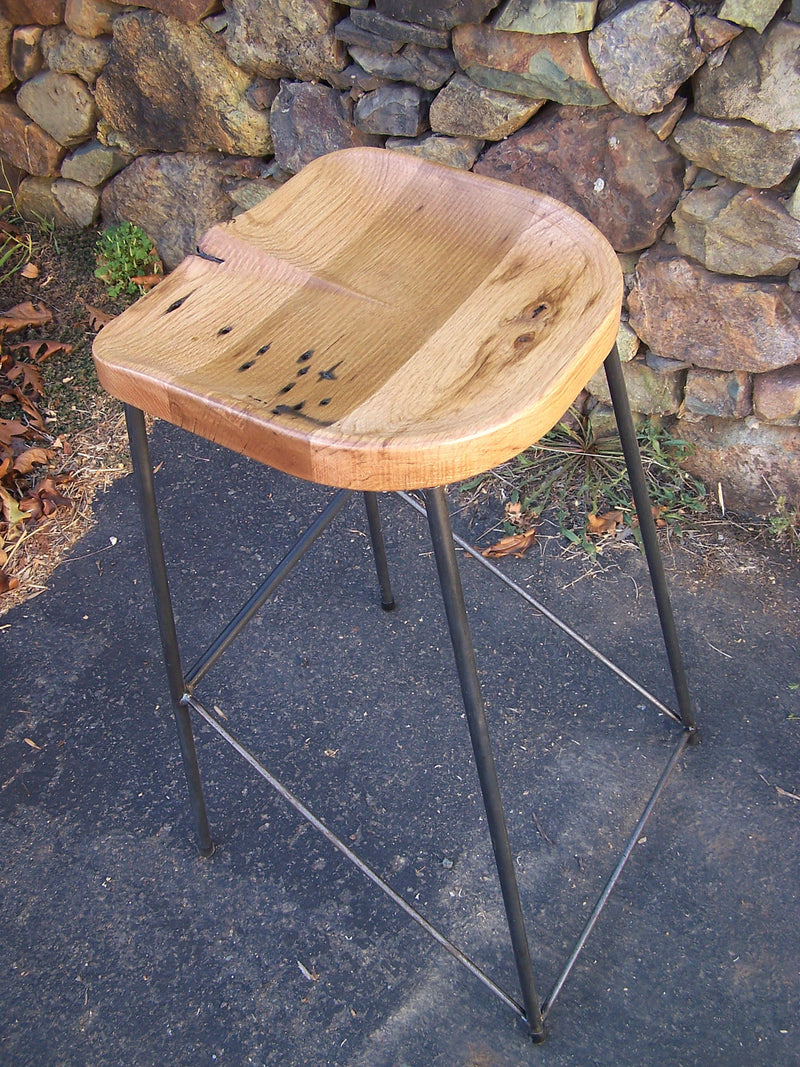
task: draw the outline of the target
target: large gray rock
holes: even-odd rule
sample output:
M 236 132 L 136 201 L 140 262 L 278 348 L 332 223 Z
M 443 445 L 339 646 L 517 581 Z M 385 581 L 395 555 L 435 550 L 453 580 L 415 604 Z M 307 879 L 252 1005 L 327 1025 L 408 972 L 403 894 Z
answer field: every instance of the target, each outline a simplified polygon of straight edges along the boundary
M 681 420 L 680 436 L 692 444 L 693 452 L 683 463 L 684 467 L 714 490 L 720 484 L 727 509 L 744 515 L 774 514 L 776 496 L 782 495 L 793 504 L 800 504 L 800 430 L 796 427 L 759 424 L 751 420 L 706 418 L 696 423 Z
M 453 73 L 456 66 L 453 53 L 446 49 L 426 49 L 414 44 L 409 44 L 396 53 L 384 53 L 358 46 L 351 46 L 349 50 L 352 57 L 365 70 L 371 74 L 390 80 L 408 82 L 426 90 L 435 90 L 441 87 Z
M 96 119 L 96 110 L 94 98 L 86 83 L 74 75 L 45 71 L 21 86 L 17 93 L 17 103 L 22 110 L 61 145 L 69 147 L 84 141 L 93 131 Z
M 227 19 L 226 44 L 232 61 L 244 69 L 271 78 L 293 76 L 308 80 L 328 77 L 332 72 L 341 71 L 346 64 L 345 46 L 334 38 L 334 28 L 342 9 L 330 0 L 226 0 Z
M 461 25 L 453 31 L 453 46 L 459 65 L 472 80 L 489 88 L 537 99 L 547 99 L 569 104 L 588 106 L 601 106 L 608 103 L 608 97 L 590 61 L 586 34 L 556 34 L 543 36 L 500 30 L 488 25 Z
M 381 138 L 358 129 L 352 119 L 352 102 L 349 97 L 328 86 L 317 84 L 284 81 L 271 109 L 271 124 L 274 142 L 275 158 L 282 169 L 295 174 L 313 159 L 338 149 L 367 145 L 383 145 Z
M 100 211 L 100 195 L 99 191 L 72 180 L 59 179 L 53 183 L 52 192 L 56 200 L 70 220 L 79 228 L 85 228 L 91 226 L 97 221 Z
M 398 20 L 375 10 L 363 11 L 353 10 L 350 17 L 353 23 L 361 29 L 400 43 L 413 43 L 427 47 L 438 48 L 448 48 L 450 43 L 449 34 L 445 31 Z
M 196 248 L 198 240 L 212 225 L 232 217 L 233 205 L 226 189 L 244 177 L 257 177 L 252 161 L 227 159 L 216 154 L 176 153 L 140 157 L 108 183 L 103 190 L 101 200 L 103 222 L 106 226 L 123 221 L 130 221 L 142 227 L 152 239 L 165 266 L 170 270 Z
M 680 120 L 674 131 L 673 140 L 683 156 L 697 165 L 738 182 L 760 188 L 772 188 L 788 176 L 800 158 L 800 134 L 793 132 L 772 133 L 747 121 L 736 120 L 732 121 L 718 120 L 692 114 Z
M 484 145 L 483 140 L 467 137 L 453 137 L 432 133 L 416 138 L 387 138 L 386 149 L 398 151 L 455 168 L 467 170 L 471 169 Z
M 264 156 L 272 149 L 268 112 L 251 107 L 246 95 L 252 79 L 232 63 L 203 27 L 188 25 L 154 12 L 136 12 L 121 17 L 115 21 L 111 59 L 97 82 L 96 100 L 105 119 L 137 153 L 148 150 L 167 151 L 198 151 L 214 149 L 233 154 Z
M 456 74 L 438 94 L 430 107 L 430 124 L 434 131 L 453 136 L 467 136 L 495 140 L 505 138 L 523 126 L 544 104 L 544 100 L 534 100 L 486 88 L 477 84 L 463 74 Z
M 704 65 L 694 78 L 695 111 L 708 117 L 726 119 L 745 119 L 774 132 L 800 129 L 800 64 L 797 59 L 800 48 L 800 24 L 778 20 L 762 35 L 748 29 L 732 42 L 722 63 L 718 66 Z
M 640 115 L 649 115 L 660 111 L 671 101 L 679 87 L 697 70 L 705 58 L 692 29 L 692 16 L 683 5 L 672 0 L 644 0 L 618 12 L 595 28 L 589 36 L 589 54 L 606 92 L 623 110 Z
M 359 129 L 370 134 L 397 136 L 417 137 L 428 128 L 429 95 L 416 86 L 389 84 L 363 96 L 357 103 L 354 110 L 354 122 Z
M 95 188 L 100 186 L 131 162 L 131 158 L 117 149 L 108 147 L 97 141 L 92 141 L 79 147 L 63 161 L 61 168 L 61 177 Z
M 739 25 L 754 28 L 757 32 L 762 32 L 776 13 L 781 4 L 781 0 L 724 0 L 719 12 L 720 19 L 729 21 Z
M 396 19 L 444 30 L 448 30 L 459 24 L 481 22 L 497 6 L 498 0 L 437 0 L 376 0 L 376 7 L 378 11 Z M 366 6 L 358 3 L 359 7 Z
M 43 32 L 40 43 L 42 55 L 46 65 L 53 71 L 75 74 L 91 85 L 107 62 L 110 54 L 110 38 L 104 37 L 88 39 L 70 31 L 65 27 L 51 27 Z
M 697 260 L 710 270 L 720 273 L 747 276 L 772 276 L 787 275 L 800 263 L 800 222 L 790 216 L 777 197 L 723 180 L 714 187 L 690 191 L 679 203 L 673 215 L 675 243 L 680 252 Z
M 642 118 L 623 113 L 614 106 L 602 108 L 560 107 L 553 108 L 504 141 L 490 148 L 476 168 L 477 172 L 548 193 L 586 215 L 606 236 L 618 252 L 636 251 L 652 244 L 674 208 L 682 191 L 683 163 L 679 156 L 649 130 Z
M 677 413 L 683 400 L 686 371 L 683 367 L 663 361 L 657 366 L 649 366 L 643 359 L 623 362 L 622 368 L 629 400 L 632 411 L 642 414 L 668 415 Z M 587 388 L 590 393 L 605 404 L 611 404 L 611 398 L 605 374 L 602 367 L 588 383 Z
M 598 5 L 598 0 L 548 0 L 508 0 L 496 17 L 495 25 L 498 29 L 537 34 L 577 33 L 592 30 Z
M 682 257 L 673 246 L 658 245 L 643 254 L 637 265 L 635 284 L 628 298 L 630 324 L 652 351 L 663 357 L 712 370 L 762 372 L 792 364 L 800 360 L 800 296 L 784 284 L 751 281 L 722 277 Z

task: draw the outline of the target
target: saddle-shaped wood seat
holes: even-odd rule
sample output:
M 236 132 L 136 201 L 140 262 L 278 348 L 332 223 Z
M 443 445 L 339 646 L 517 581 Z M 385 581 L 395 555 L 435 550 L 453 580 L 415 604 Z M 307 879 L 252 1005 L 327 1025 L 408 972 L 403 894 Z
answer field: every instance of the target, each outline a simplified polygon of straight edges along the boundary
M 614 250 L 579 214 L 542 194 L 384 150 L 352 149 L 318 158 L 258 206 L 207 233 L 198 248 L 152 292 L 101 331 L 94 348 L 100 381 L 111 393 L 130 404 L 283 471 L 318 483 L 364 490 L 410 489 L 445 484 L 480 472 L 515 455 L 552 427 L 606 357 L 617 335 L 622 277 Z

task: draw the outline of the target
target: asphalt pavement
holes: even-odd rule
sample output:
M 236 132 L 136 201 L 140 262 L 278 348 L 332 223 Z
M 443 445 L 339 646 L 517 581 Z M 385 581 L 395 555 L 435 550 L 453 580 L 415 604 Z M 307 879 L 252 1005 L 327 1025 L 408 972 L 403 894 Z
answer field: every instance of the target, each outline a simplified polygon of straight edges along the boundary
M 195 846 L 158 643 L 131 478 L 124 478 L 97 501 L 97 524 L 55 572 L 45 593 L 0 618 L 0 808 L 3 848 L 0 883 L 0 1060 L 6 1067 L 100 1067 L 210 1064 L 357 1067 L 648 1067 L 653 1064 L 788 1067 L 800 1063 L 800 680 L 797 566 L 765 553 L 722 567 L 677 548 L 666 553 L 670 582 L 703 742 L 686 750 L 548 1018 L 548 1041 L 534 1047 L 518 1018 L 351 865 L 201 721 L 196 736 L 216 851 L 204 860 Z M 387 497 L 382 511 L 398 609 L 381 612 L 363 505 L 357 497 L 200 685 L 203 700 L 263 763 L 393 887 L 516 998 L 516 979 L 424 520 L 398 498 Z M 677 741 L 676 724 L 465 555 L 462 571 L 540 992 L 551 989 Z M 201 652 L 330 496 L 159 424 L 152 446 L 170 576 L 186 662 Z M 596 569 L 545 542 L 500 567 L 670 707 L 674 701 L 643 561 L 635 550 L 616 550 Z M 488 516 L 462 512 L 455 527 L 472 544 L 484 530 Z

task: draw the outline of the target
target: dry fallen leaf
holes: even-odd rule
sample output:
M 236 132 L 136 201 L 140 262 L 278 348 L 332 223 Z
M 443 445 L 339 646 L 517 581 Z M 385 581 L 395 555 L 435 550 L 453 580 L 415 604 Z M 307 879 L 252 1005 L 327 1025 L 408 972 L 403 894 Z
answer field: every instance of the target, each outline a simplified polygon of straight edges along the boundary
M 536 536 L 536 529 L 531 529 L 522 533 L 505 536 L 493 545 L 482 551 L 482 556 L 486 558 L 500 558 L 511 554 L 516 558 L 521 558 L 534 541 Z
M 25 450 L 18 455 L 14 462 L 14 470 L 19 474 L 23 475 L 29 473 L 35 465 L 46 464 L 52 457 L 52 451 L 41 447 L 34 447 Z
M 152 288 L 158 284 L 164 279 L 164 275 L 152 274 L 150 275 L 137 276 L 130 278 L 131 282 L 146 289 Z
M 4 571 L 0 569 L 0 594 L 14 590 L 19 584 L 19 579 L 15 577 L 11 577 Z
M 39 268 L 34 264 L 29 262 L 20 272 L 21 277 L 31 280 L 38 278 L 40 273 Z
M 37 744 L 31 739 L 25 736 L 24 742 L 34 749 L 40 751 L 42 747 Z
M 604 513 L 603 515 L 591 514 L 587 515 L 587 534 L 590 536 L 601 536 L 609 533 L 614 534 L 622 522 L 624 517 L 622 512 L 615 510 Z
M 73 344 L 64 343 L 44 340 L 36 340 L 17 343 L 8 347 L 10 351 L 16 351 L 20 349 L 27 348 L 29 357 L 36 360 L 40 364 L 52 355 L 61 352 L 68 355 L 72 350 Z
M 93 331 L 98 332 L 101 328 L 109 323 L 115 317 L 100 309 L 86 304 L 86 309 L 89 314 L 89 326 Z
M 0 329 L 9 332 L 14 332 L 30 326 L 42 325 L 52 320 L 52 313 L 41 304 L 33 305 L 29 300 L 11 308 L 0 314 Z

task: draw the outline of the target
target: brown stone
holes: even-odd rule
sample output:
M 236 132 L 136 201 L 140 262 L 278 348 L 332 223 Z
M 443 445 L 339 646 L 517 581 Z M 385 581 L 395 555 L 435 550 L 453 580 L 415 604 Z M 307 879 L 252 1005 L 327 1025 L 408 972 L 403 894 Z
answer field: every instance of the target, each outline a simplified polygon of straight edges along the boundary
M 4 90 L 13 83 L 15 76 L 12 61 L 12 43 L 14 31 L 13 24 L 0 13 L 0 91 Z
M 18 27 L 14 32 L 11 50 L 11 63 L 14 75 L 18 81 L 23 82 L 33 77 L 40 71 L 43 61 L 41 46 L 41 40 L 44 30 L 41 26 Z
M 352 119 L 352 101 L 333 88 L 318 84 L 284 81 L 271 109 L 271 123 L 275 156 L 280 167 L 294 174 L 313 159 L 338 149 L 367 145 L 382 145 L 382 139 L 357 129 Z
M 86 38 L 71 31 L 64 26 L 45 29 L 41 38 L 41 51 L 45 64 L 50 70 L 62 73 L 75 74 L 91 86 L 107 62 L 110 54 L 110 37 Z
M 44 177 L 57 173 L 60 162 L 64 154 L 64 149 L 58 142 L 32 121 L 15 103 L 11 96 L 0 97 L 0 154 L 12 164 L 31 175 Z
M 213 148 L 231 154 L 262 156 L 272 151 L 268 112 L 254 108 L 246 98 L 252 79 L 232 63 L 203 27 L 185 24 L 154 12 L 137 12 L 122 16 L 114 22 L 112 57 L 97 82 L 96 99 L 103 116 L 136 153 L 148 150 L 173 151 L 200 151 Z
M 682 189 L 683 163 L 673 150 L 650 132 L 642 118 L 623 113 L 614 106 L 602 108 L 561 107 L 552 108 L 503 142 L 491 147 L 475 168 L 477 172 L 545 192 L 581 212 L 600 228 L 618 252 L 636 251 L 653 243 L 675 206 Z
M 722 63 L 714 68 L 707 64 L 699 70 L 694 79 L 695 109 L 699 114 L 721 119 L 744 119 L 774 132 L 800 129 L 800 65 L 796 62 L 800 47 L 800 24 L 778 20 L 762 35 L 748 29 L 733 40 Z
M 800 432 L 799 428 L 762 424 L 749 420 L 707 418 L 695 423 L 682 421 L 679 435 L 693 445 L 693 450 L 682 465 L 715 491 L 719 483 L 727 509 L 743 515 L 766 514 L 774 513 L 776 496 L 782 495 L 793 504 L 800 504 Z
M 647 119 L 647 127 L 662 141 L 666 140 L 673 132 L 677 123 L 687 106 L 686 97 L 676 96 L 667 107 Z
M 682 155 L 697 165 L 741 183 L 761 188 L 771 188 L 787 177 L 800 157 L 800 135 L 793 132 L 772 133 L 749 122 L 716 120 L 693 114 L 681 119 L 674 131 L 674 141 Z
M 218 9 L 218 0 L 137 0 L 138 7 L 146 8 L 177 19 L 187 23 L 197 23 L 201 19 Z M 114 2 L 123 6 L 130 6 L 127 0 L 114 0 Z
M 64 0 L 4 0 L 3 7 L 3 14 L 14 25 L 32 25 L 37 24 L 41 26 L 56 25 L 63 21 L 65 4 Z
M 775 276 L 786 275 L 797 267 L 800 260 L 800 222 L 791 217 L 777 198 L 766 193 L 721 180 L 718 185 L 689 192 L 679 203 L 673 215 L 675 242 L 680 252 L 697 260 L 709 269 L 719 273 L 746 276 Z
M 456 28 L 453 34 L 453 47 L 459 65 L 472 80 L 489 88 L 537 99 L 547 99 L 569 104 L 599 106 L 608 103 L 608 97 L 590 61 L 586 34 L 555 34 L 543 36 L 498 30 L 488 25 L 463 25 Z
M 740 371 L 725 372 L 691 368 L 688 373 L 685 388 L 683 413 L 692 416 L 709 416 L 735 418 L 743 418 L 752 412 L 752 379 L 750 375 Z
M 307 80 L 327 78 L 330 73 L 342 70 L 346 63 L 345 45 L 335 39 L 333 30 L 342 8 L 329 0 L 227 0 L 228 25 L 225 36 L 228 53 L 235 64 L 246 70 L 271 78 L 294 76 Z
M 459 24 L 481 22 L 497 6 L 498 0 L 440 0 L 432 3 L 427 0 L 376 0 L 376 7 L 379 12 L 396 19 L 444 30 L 448 30 Z
M 386 149 L 402 152 L 459 169 L 470 170 L 484 145 L 483 140 L 467 137 L 451 137 L 433 133 L 415 139 L 403 138 L 389 138 L 386 142 Z
M 252 161 L 225 158 L 215 154 L 191 153 L 149 155 L 138 158 L 108 183 L 103 190 L 101 199 L 102 219 L 105 226 L 127 220 L 141 226 L 154 242 L 165 267 L 171 269 L 196 248 L 199 239 L 211 226 L 232 216 L 233 205 L 227 193 L 227 187 L 252 174 Z
M 390 84 L 363 96 L 356 105 L 354 111 L 354 122 L 359 129 L 367 133 L 397 136 L 417 137 L 428 128 L 429 95 L 415 86 Z
M 705 57 L 693 33 L 691 15 L 683 5 L 672 0 L 644 0 L 618 12 L 593 30 L 589 36 L 589 54 L 606 92 L 624 110 L 635 114 L 649 115 L 662 110 L 671 101 L 679 87 L 698 69 Z
M 742 28 L 730 22 L 725 21 L 714 16 L 698 14 L 694 18 L 694 28 L 699 44 L 705 53 L 711 53 L 727 44 L 742 32 Z
M 122 12 L 119 6 L 107 0 L 67 0 L 64 21 L 69 29 L 83 37 L 92 38 L 104 35 L 109 35 L 112 31 L 113 19 Z
M 96 109 L 92 93 L 84 81 L 74 75 L 45 71 L 22 85 L 17 93 L 17 103 L 24 112 L 64 147 L 69 147 L 79 143 L 91 135 L 95 127 Z
M 500 92 L 480 86 L 462 74 L 455 74 L 448 84 L 441 90 L 432 103 L 430 111 L 430 124 L 434 131 L 453 136 L 466 136 L 496 140 L 505 138 L 523 126 L 543 106 L 544 101 Z
M 392 18 L 378 11 L 356 11 L 351 12 L 351 21 L 360 28 L 388 39 L 402 43 L 412 43 L 431 48 L 449 48 L 450 38 L 447 32 Z
M 792 420 L 796 423 L 800 414 L 800 364 L 754 376 L 753 385 L 754 412 L 758 417 L 772 421 L 788 422 Z
M 720 276 L 684 258 L 672 246 L 658 245 L 644 253 L 637 266 L 635 284 L 628 298 L 631 325 L 646 344 L 659 356 L 713 370 L 763 372 L 800 361 L 800 297 L 785 284 L 734 279 Z
M 350 46 L 350 53 L 359 65 L 371 74 L 393 81 L 405 81 L 427 90 L 434 90 L 440 88 L 454 72 L 456 65 L 453 53 L 448 50 L 422 48 L 417 45 L 411 44 L 403 47 L 401 51 L 395 54 L 389 54 L 378 52 L 358 46 Z

